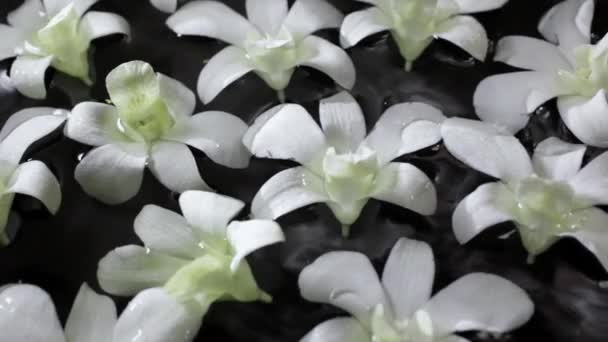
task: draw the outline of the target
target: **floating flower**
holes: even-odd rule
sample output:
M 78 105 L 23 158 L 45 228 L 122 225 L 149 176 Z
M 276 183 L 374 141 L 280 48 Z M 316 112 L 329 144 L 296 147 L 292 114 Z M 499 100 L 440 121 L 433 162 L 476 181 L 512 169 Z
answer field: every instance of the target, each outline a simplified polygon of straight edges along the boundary
M 208 192 L 198 191 L 187 191 L 180 196 L 179 202 L 183 217 L 176 213 L 153 205 L 145 206 L 135 220 L 135 233 L 144 241 L 145 247 L 130 245 L 118 248 L 106 255 L 99 263 L 98 278 L 103 289 L 111 294 L 128 296 L 138 294 L 123 314 L 125 318 L 137 322 L 136 316 L 145 316 L 146 312 L 163 311 L 167 301 L 182 307 L 188 319 L 199 324 L 209 305 L 218 300 L 254 301 L 258 300 L 269 301 L 270 297 L 259 288 L 245 258 L 249 253 L 268 245 L 283 241 L 284 237 L 280 227 L 272 220 L 229 221 L 242 210 L 244 203 L 238 200 Z M 190 334 L 175 336 L 165 341 L 191 341 L 199 327 L 191 325 Z M 140 338 L 147 341 L 149 332 L 143 330 Z M 161 293 L 163 300 L 155 300 Z
M 481 0 L 477 1 L 465 0 L 357 0 L 374 6 L 347 15 L 341 27 L 341 41 L 343 47 L 348 48 L 358 43 L 363 39 L 373 34 L 384 31 L 389 30 L 398 46 L 402 55 L 406 61 L 406 70 L 411 70 L 413 63 L 431 43 L 435 39 L 444 39 L 458 46 L 478 60 L 485 60 L 488 48 L 488 40 L 486 32 L 482 25 L 473 17 L 460 14 L 467 14 L 493 10 L 503 6 L 508 0 Z
M 428 342 L 464 342 L 469 341 L 453 333 L 475 330 L 496 333 L 503 333 L 519 327 L 529 320 L 534 310 L 533 304 L 524 291 L 510 281 L 491 274 L 477 273 L 466 275 L 431 297 L 433 286 L 435 267 L 432 251 L 426 243 L 402 238 L 392 249 L 383 272 L 381 281 L 369 260 L 363 254 L 354 252 L 331 252 L 323 255 L 301 272 L 299 279 L 299 285 L 302 296 L 309 301 L 332 304 L 355 316 L 331 319 L 319 325 L 303 338 L 300 342 L 400 342 L 405 341 Z
M 2 38 L 0 45 L 0 59 L 5 59 L 17 56 L 11 67 L 10 75 L 13 85 L 24 95 L 32 98 L 41 99 L 46 98 L 45 73 L 50 66 L 64 73 L 80 79 L 88 85 L 92 84 L 89 74 L 88 54 L 91 41 L 101 37 L 113 34 L 129 34 L 129 26 L 125 19 L 115 14 L 103 12 L 91 11 L 87 13 L 88 8 L 100 0 L 25 0 L 22 6 L 7 15 L 7 20 L 10 26 L 0 24 L 0 34 Z
M 211 59 L 203 69 L 198 79 L 198 93 L 204 103 L 210 102 L 227 86 L 252 70 L 271 87 L 278 91 L 280 100 L 284 101 L 284 90 L 287 86 L 296 67 L 305 66 L 314 68 L 326 74 L 342 87 L 351 89 L 355 81 L 355 69 L 350 57 L 340 48 L 325 40 L 311 34 L 320 29 L 339 27 L 344 16 L 324 0 L 297 0 L 288 12 L 288 0 L 246 0 L 247 12 L 250 22 L 222 3 L 215 1 L 196 1 L 188 3 L 167 20 L 167 25 L 179 35 L 198 35 L 218 39 L 230 44 Z
M 22 194 L 39 199 L 52 214 L 56 213 L 60 207 L 61 199 L 61 191 L 59 183 L 53 174 L 43 162 L 34 160 L 20 163 L 26 150 L 41 137 L 53 131 L 64 120 L 54 116 L 44 116 L 35 118 L 19 125 L 8 133 L 0 143 L 0 246 L 8 244 L 9 238 L 5 231 L 8 221 L 13 200 L 15 194 Z
M 547 41 L 523 36 L 508 36 L 499 41 L 494 59 L 516 67 L 529 70 L 492 76 L 482 81 L 476 91 L 474 101 L 478 115 L 483 120 L 501 124 L 514 133 L 526 126 L 529 120 L 529 115 L 545 102 L 557 97 L 558 110 L 563 121 L 576 137 L 586 144 L 601 147 L 608 147 L 608 106 L 606 95 L 608 88 L 608 35 L 595 45 L 590 45 L 590 33 L 594 7 L 594 0 L 569 0 L 558 4 L 547 13 L 539 24 L 539 31 Z
M 195 95 L 181 83 L 162 74 L 155 72 L 149 64 L 139 61 L 132 61 L 119 66 L 106 77 L 106 85 L 113 105 L 91 102 L 80 103 L 73 110 L 67 124 L 66 135 L 79 142 L 98 147 L 89 152 L 81 161 L 75 171 L 76 179 L 87 193 L 106 203 L 112 204 L 121 203 L 135 196 L 141 185 L 144 168 L 148 167 L 160 182 L 172 191 L 181 192 L 188 190 L 205 190 L 210 188 L 200 177 L 194 157 L 187 145 L 205 152 L 210 159 L 219 164 L 236 168 L 247 167 L 250 156 L 240 140 L 248 126 L 241 119 L 225 112 L 213 111 L 192 115 L 196 101 Z
M 314 203 L 326 203 L 343 225 L 343 234 L 347 236 L 351 224 L 355 222 L 370 197 L 395 204 L 424 215 L 432 215 L 436 208 L 436 192 L 432 181 L 419 169 L 408 163 L 390 162 L 399 156 L 425 148 L 440 141 L 439 124 L 445 118 L 438 109 L 422 103 L 404 103 L 393 106 L 386 111 L 367 138 L 365 120 L 361 109 L 353 97 L 344 91 L 334 96 L 320 101 L 319 109 L 321 129 L 315 122 L 308 112 L 301 106 L 296 104 L 279 105 L 262 114 L 248 130 L 242 141 L 256 157 L 293 160 L 303 165 L 280 172 L 267 181 L 255 196 L 251 210 L 254 217 L 275 219 L 289 212 Z
M 458 205 L 452 219 L 454 232 L 458 241 L 464 244 L 489 227 L 502 222 L 513 221 L 532 262 L 536 256 L 545 251 L 558 240 L 565 237 L 575 238 L 595 255 L 603 266 L 608 270 L 608 214 L 594 205 L 608 205 L 608 153 L 603 153 L 581 169 L 586 146 L 566 143 L 556 138 L 549 138 L 538 144 L 531 159 L 518 140 L 502 129 L 483 122 L 460 119 L 447 119 L 442 126 L 442 134 L 447 149 L 456 157 L 472 168 L 499 179 L 499 181 L 481 185 Z

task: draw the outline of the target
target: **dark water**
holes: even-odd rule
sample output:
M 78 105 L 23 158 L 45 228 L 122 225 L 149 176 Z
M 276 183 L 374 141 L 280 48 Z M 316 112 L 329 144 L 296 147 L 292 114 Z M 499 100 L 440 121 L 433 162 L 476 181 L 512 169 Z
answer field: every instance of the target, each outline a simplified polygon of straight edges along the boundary
M 469 169 L 448 155 L 440 145 L 400 159 L 417 165 L 435 180 L 440 200 L 437 215 L 422 217 L 395 206 L 371 201 L 353 228 L 352 239 L 345 241 L 340 237 L 338 223 L 326 207 L 319 204 L 290 214 L 279 220 L 287 236 L 286 244 L 266 248 L 248 258 L 260 285 L 276 299 L 273 304 L 216 303 L 207 315 L 197 341 L 295 342 L 318 323 L 339 314 L 336 308 L 304 302 L 299 296 L 296 280 L 300 270 L 325 251 L 341 249 L 361 251 L 370 257 L 380 270 L 392 245 L 401 236 L 424 240 L 433 246 L 437 262 L 437 290 L 469 272 L 490 272 L 506 277 L 526 289 L 536 304 L 536 314 L 524 328 L 497 339 L 470 334 L 473 341 L 519 341 L 599 342 L 608 340 L 608 291 L 598 287 L 597 281 L 608 279 L 608 275 L 590 253 L 573 241 L 561 241 L 529 267 L 526 263 L 526 255 L 516 235 L 506 240 L 496 238 L 514 227 L 508 224 L 488 231 L 465 247 L 458 246 L 451 231 L 450 218 L 455 204 L 489 178 Z M 95 276 L 97 261 L 115 247 L 138 242 L 132 227 L 133 219 L 143 205 L 152 203 L 178 211 L 176 198 L 147 173 L 139 195 L 121 206 L 106 206 L 85 195 L 72 176 L 80 154 L 87 152 L 89 147 L 70 141 L 58 132 L 32 148 L 27 157 L 45 161 L 60 179 L 64 196 L 61 211 L 55 216 L 48 215 L 35 200 L 18 196 L 14 206 L 23 223 L 12 245 L 0 251 L 0 284 L 22 281 L 36 284 L 49 291 L 57 305 L 61 318 L 65 320 L 80 284 L 85 280 L 99 291 Z M 358 80 L 353 92 L 363 108 L 369 128 L 389 105 L 405 101 L 424 101 L 441 108 L 447 116 L 473 117 L 472 96 L 477 83 L 487 75 L 512 70 L 504 65 L 476 62 L 448 43 L 435 42 L 417 62 L 412 73 L 402 71 L 403 62 L 390 38 L 382 34 L 369 38 L 349 51 L 356 65 Z M 0 123 L 21 108 L 43 105 L 70 108 L 84 96 L 101 102 L 107 98 L 103 81 L 108 72 L 123 61 L 141 59 L 151 63 L 157 71 L 170 75 L 194 89 L 199 72 L 206 61 L 223 47 L 222 43 L 202 38 L 178 38 L 163 24 L 166 16 L 149 5 L 147 0 L 104 0 L 94 8 L 119 13 L 128 19 L 134 29 L 131 42 L 110 38 L 96 42 L 92 63 L 98 81 L 91 90 L 71 87 L 72 80 L 53 78 L 47 101 L 27 100 L 8 85 L 5 73 L 11 61 L 0 62 Z M 202 153 L 195 153 L 200 169 L 208 183 L 223 193 L 250 202 L 258 188 L 275 173 L 290 166 L 287 162 L 254 159 L 247 170 L 233 170 L 212 164 Z M 557 1 L 551 0 L 512 0 L 504 9 L 476 16 L 483 22 L 492 40 L 511 34 L 538 36 L 535 29 L 540 16 Z M 222 110 L 233 113 L 248 121 L 277 102 L 274 92 L 251 74 L 230 86 L 208 106 L 198 105 L 197 110 Z M 287 99 L 303 104 L 316 116 L 318 100 L 338 91 L 329 78 L 311 69 L 298 69 L 287 91 Z M 527 129 L 518 135 L 530 150 L 545 137 L 556 136 L 568 141 L 576 141 L 559 119 L 554 101 L 537 112 Z M 608 1 L 599 0 L 593 30 L 597 39 L 608 30 Z M 360 4 L 350 0 L 333 0 L 334 5 L 347 12 L 362 8 Z M 2 19 L 22 0 L 3 0 L 0 9 Z M 228 4 L 243 14 L 244 0 L 230 0 Z M 320 34 L 337 43 L 337 31 L 328 30 Z M 589 158 L 602 151 L 590 149 Z M 128 300 L 117 298 L 121 308 Z

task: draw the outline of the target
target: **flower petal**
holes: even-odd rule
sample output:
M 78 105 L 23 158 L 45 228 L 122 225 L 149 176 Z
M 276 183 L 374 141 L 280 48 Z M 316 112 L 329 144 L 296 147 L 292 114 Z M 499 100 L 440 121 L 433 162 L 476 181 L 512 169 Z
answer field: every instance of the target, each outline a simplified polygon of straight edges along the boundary
M 329 28 L 338 28 L 342 22 L 344 15 L 326 0 L 296 0 L 292 6 L 283 24 L 296 38 L 303 38 L 319 30 Z
M 148 166 L 150 170 L 161 183 L 171 191 L 181 192 L 188 190 L 210 190 L 210 188 L 200 176 L 196 162 L 192 153 L 185 144 L 165 141 L 154 143 L 151 149 Z
M 321 100 L 319 106 L 320 122 L 328 143 L 342 153 L 355 151 L 366 136 L 366 129 L 365 120 L 361 108 L 353 97 L 347 92 L 341 92 L 331 97 L 327 98 Z
M 75 300 L 66 324 L 65 332 L 67 341 L 107 342 L 108 332 L 113 330 L 117 320 L 117 314 L 115 304 L 109 297 L 98 295 L 85 283 L 81 287 L 79 292 Z
M 527 69 L 538 71 L 556 72 L 559 70 L 571 70 L 572 67 L 559 48 L 551 43 L 535 38 L 523 36 L 508 36 L 501 39 L 497 45 L 494 60 L 502 62 L 518 68 Z
M 381 165 L 387 164 L 396 158 L 404 154 L 410 153 L 432 145 L 440 141 L 439 127 L 432 123 L 441 123 L 445 118 L 440 110 L 432 106 L 422 103 L 413 102 L 411 103 L 403 103 L 395 105 L 386 110 L 380 118 L 366 139 L 364 143 L 378 154 L 378 160 Z
M 354 65 L 348 54 L 341 48 L 324 39 L 314 36 L 309 36 L 302 41 L 300 47 L 304 52 L 305 58 L 299 62 L 300 65 L 310 67 L 318 70 L 324 73 L 334 80 L 339 85 L 347 89 L 351 89 L 355 85 L 356 74 Z
M 260 158 L 283 159 L 290 159 L 314 169 L 327 147 L 324 133 L 303 106 L 295 104 L 288 104 L 274 107 L 259 116 L 246 132 L 242 141 L 252 154 Z
M 178 0 L 150 0 L 151 4 L 156 8 L 161 11 L 167 13 L 172 13 L 176 11 L 177 9 L 178 4 Z
M 484 122 L 458 118 L 451 118 L 444 121 L 441 130 L 445 145 L 449 152 L 455 157 L 474 169 L 500 179 L 507 180 L 513 180 L 527 177 L 533 173 L 531 160 L 527 152 L 518 139 L 510 135 L 500 128 Z
M 57 129 L 65 121 L 65 117 L 48 115 L 43 115 L 26 121 L 16 127 L 4 138 L 0 144 L 0 159 L 16 165 L 21 161 L 26 150 L 34 143 Z
M 24 0 L 22 5 L 7 15 L 7 20 L 8 24 L 29 34 L 34 32 L 46 25 L 47 21 L 46 12 L 40 0 Z
M 419 309 L 429 300 L 432 291 L 435 273 L 435 265 L 433 253 L 430 247 L 427 243 L 404 238 L 400 238 L 391 251 L 385 266 L 382 277 L 382 282 L 392 304 L 395 312 L 395 318 L 399 320 L 409 320 L 415 312 Z
M 75 178 L 87 194 L 107 204 L 117 204 L 125 202 L 136 195 L 141 186 L 146 159 L 145 155 L 139 156 L 129 154 L 125 152 L 118 146 L 110 144 L 99 147 L 92 150 L 83 158 L 77 166 L 75 172 Z
M 565 51 L 571 50 L 577 46 L 590 43 L 591 23 L 593 18 L 594 4 L 594 0 L 570 0 L 561 2 L 549 10 L 540 21 L 538 28 L 540 32 L 548 41 L 559 44 Z
M 231 245 L 234 252 L 234 256 L 231 263 L 230 267 L 233 272 L 237 271 L 242 260 L 251 253 L 266 246 L 284 241 L 285 237 L 280 227 L 276 222 L 268 220 L 250 220 L 248 221 L 233 221 L 227 228 L 227 239 Z
M 46 98 L 45 74 L 51 63 L 53 58 L 52 56 L 45 57 L 31 56 L 18 56 L 12 64 L 10 73 L 11 81 L 18 91 L 24 95 L 34 99 L 42 99 Z
M 202 101 L 206 104 L 212 101 L 222 90 L 235 81 L 252 70 L 253 68 L 246 56 L 244 51 L 240 48 L 232 46 L 228 46 L 212 57 L 202 70 L 198 78 L 197 91 Z
M 295 210 L 312 204 L 324 202 L 329 200 L 323 189 L 323 181 L 317 176 L 303 167 L 296 167 L 279 172 L 271 178 L 263 185 L 255 196 L 251 205 L 251 212 L 253 217 L 264 219 L 275 219 L 285 214 Z
M 79 16 L 81 16 L 92 6 L 100 0 L 80 0 L 76 1 L 70 0 L 43 0 L 47 13 L 49 17 L 53 17 L 68 5 L 73 4 L 74 9 Z
M 359 252 L 329 252 L 319 257 L 311 264 L 303 269 L 299 277 L 298 282 L 301 294 L 304 299 L 314 302 L 331 304 L 348 312 L 354 316 L 364 325 L 369 325 L 372 309 L 379 305 L 389 308 L 382 285 L 374 268 L 367 257 Z
M 233 198 L 210 192 L 200 191 L 185 191 L 179 198 L 179 202 L 182 213 L 186 220 L 192 227 L 200 230 L 200 235 L 208 235 L 209 233 L 218 235 L 225 236 L 228 223 L 242 210 L 245 205 L 242 201 Z
M 499 333 L 503 333 L 515 329 L 527 322 L 531 317 L 534 311 L 534 305 L 525 292 L 515 284 L 503 278 L 494 275 L 481 273 L 473 273 L 459 279 L 435 295 L 423 308 L 429 315 L 434 325 L 434 334 L 439 336 L 462 331 L 478 330 Z
M 248 34 L 258 31 L 252 24 L 239 14 L 229 7 L 222 3 L 217 1 L 195 1 L 188 3 L 182 7 L 174 14 L 168 18 L 166 24 L 175 32 L 180 35 L 194 35 L 210 37 L 221 40 L 235 46 L 243 48 Z
M 543 141 L 536 146 L 533 156 L 533 163 L 535 171 L 541 176 L 552 179 L 566 181 L 575 176 L 580 170 L 586 150 L 586 145 L 567 143 L 555 137 L 551 137 Z
M 579 230 L 569 233 L 562 234 L 561 236 L 566 236 L 575 238 L 589 250 L 590 252 L 594 254 L 604 269 L 608 270 L 608 233 L 606 229 L 608 225 L 608 213 L 598 208 L 590 208 L 585 210 L 585 220 Z
M 198 244 L 200 241 L 196 234 L 185 219 L 179 214 L 155 205 L 146 205 L 135 218 L 134 225 L 134 230 L 137 235 L 143 242 L 146 247 L 162 254 L 166 254 L 174 257 L 186 259 L 193 259 L 200 255 L 202 251 Z
M 509 221 L 514 218 L 499 205 L 504 201 L 508 201 L 509 191 L 501 182 L 482 184 L 477 189 L 462 200 L 455 209 L 452 219 L 452 225 L 456 238 L 461 244 L 465 244 L 487 228 L 503 222 Z
M 2 60 L 13 57 L 17 55 L 16 49 L 18 49 L 25 41 L 27 36 L 24 32 L 19 29 L 8 26 L 9 25 L 0 24 L 0 36 L 4 37 L 0 43 L 0 60 Z
M 533 112 L 544 103 L 551 99 L 563 94 L 564 91 L 560 89 L 556 73 L 551 73 L 531 71 L 524 71 L 495 75 L 484 79 L 478 86 L 474 95 L 474 105 L 478 116 L 483 120 L 499 124 L 504 126 L 514 133 L 525 127 L 529 119 L 528 114 Z
M 0 247 L 3 247 L 9 244 L 11 241 L 6 231 L 7 225 L 9 224 L 9 220 L 11 212 L 11 208 L 13 203 L 14 195 L 9 193 L 2 196 L 0 196 Z M 2 289 L 0 286 L 0 290 Z
M 482 1 L 476 0 L 451 0 L 458 5 L 460 13 L 475 13 L 489 11 L 502 7 L 508 0 L 486 0 Z
M 318 325 L 300 340 L 299 342 L 342 342 L 346 341 L 351 342 L 369 342 L 370 338 L 369 334 L 361 324 L 356 319 L 350 318 L 333 318 L 335 319 L 328 320 Z
M 28 285 L 10 285 L 0 290 L 0 329 L 2 332 L 2 338 L 6 341 L 51 342 L 65 342 L 64 335 L 52 300 L 46 292 L 36 286 Z
M 55 116 L 63 119 L 67 118 L 69 113 L 67 110 L 63 109 L 48 107 L 31 107 L 19 111 L 11 115 L 1 128 L 0 133 L 0 141 L 4 140 L 9 134 L 19 126 L 24 123 L 34 118 L 42 116 Z M 54 121 L 59 125 L 64 121 L 62 120 Z M 39 131 L 38 127 L 35 131 Z
M 84 15 L 80 23 L 80 28 L 89 39 L 92 40 L 109 35 L 118 34 L 130 35 L 130 27 L 128 22 L 123 17 L 116 14 L 104 12 L 92 11 Z
M 200 327 L 206 308 L 204 310 L 191 303 L 180 303 L 163 289 L 159 288 L 152 288 L 139 293 L 129 304 L 118 320 L 114 333 L 113 342 L 130 342 L 135 341 L 158 342 L 173 341 L 188 342 L 194 339 Z
M 345 18 L 340 29 L 340 38 L 341 44 L 345 49 L 355 45 L 365 38 L 376 33 L 390 29 L 387 19 L 382 11 L 376 7 L 371 7 L 366 9 L 348 14 Z
M 135 108 L 140 107 L 142 102 L 147 103 L 155 101 L 160 92 L 160 88 L 155 71 L 150 64 L 137 60 L 124 63 L 113 69 L 106 77 L 106 87 L 112 103 L 117 107 L 119 112 L 123 111 L 126 112 L 131 111 Z
M 446 20 L 440 24 L 435 35 L 439 38 L 446 40 L 456 45 L 464 50 L 475 58 L 481 61 L 485 60 L 488 48 L 488 40 L 486 32 L 482 25 L 474 18 L 470 16 L 456 16 Z
M 577 196 L 590 202 L 590 205 L 608 205 L 608 179 L 606 176 L 608 173 L 608 152 L 604 152 L 590 162 L 572 178 L 569 182 Z
M 423 215 L 431 215 L 436 211 L 437 203 L 437 197 L 435 188 L 432 182 L 426 174 L 411 164 L 403 163 L 390 163 L 379 171 L 376 177 L 376 185 L 371 195 L 373 198 L 391 203 L 408 209 Z
M 61 189 L 57 179 L 44 163 L 37 161 L 30 161 L 20 165 L 13 174 L 8 184 L 6 191 L 8 192 L 24 194 L 35 198 L 41 201 L 50 212 L 54 214 L 58 211 L 61 203 Z
M 608 115 L 605 114 L 608 112 L 608 103 L 606 97 L 607 95 L 605 90 L 600 90 L 592 99 L 576 96 L 559 97 L 558 101 L 558 108 L 562 119 L 567 126 L 577 138 L 586 144 L 604 148 L 608 147 Z
M 81 102 L 74 107 L 67 123 L 65 132 L 66 136 L 81 143 L 94 146 L 99 146 L 109 144 L 113 142 L 125 142 L 129 140 L 119 129 L 118 124 L 119 120 L 118 113 L 115 107 L 106 104 L 94 102 Z
M 251 155 L 242 142 L 242 138 L 248 128 L 247 124 L 236 116 L 225 112 L 215 111 L 209 111 L 195 115 L 188 119 L 177 123 L 169 134 L 163 139 L 184 143 L 202 151 L 212 160 L 217 163 L 226 166 L 234 168 L 244 168 L 248 166 Z
M 287 0 L 246 0 L 246 6 L 247 16 L 250 22 L 257 26 L 260 31 L 273 35 L 279 30 L 288 13 L 288 4 Z
M 143 289 L 161 286 L 179 269 L 183 266 L 187 264 L 189 260 L 180 259 L 159 253 L 143 247 L 134 245 L 127 245 L 115 249 L 110 252 L 99 261 L 97 276 L 100 285 L 103 290 L 114 295 L 127 296 L 133 296 Z
M 191 90 L 178 80 L 169 77 L 161 73 L 157 73 L 156 76 L 159 85 L 160 95 L 163 101 L 167 106 L 174 118 L 185 118 L 189 117 L 193 114 L 196 104 L 196 96 Z

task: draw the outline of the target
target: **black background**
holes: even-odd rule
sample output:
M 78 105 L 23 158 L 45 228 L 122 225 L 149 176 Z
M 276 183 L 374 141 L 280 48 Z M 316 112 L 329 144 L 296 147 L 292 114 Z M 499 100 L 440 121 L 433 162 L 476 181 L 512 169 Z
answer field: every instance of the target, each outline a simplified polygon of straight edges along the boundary
M 298 296 L 297 277 L 300 270 L 324 252 L 339 249 L 360 251 L 369 256 L 380 272 L 390 249 L 399 237 L 405 236 L 429 242 L 434 250 L 437 264 L 436 291 L 469 272 L 491 272 L 512 280 L 527 291 L 536 304 L 536 313 L 529 323 L 513 333 L 495 339 L 473 333 L 465 335 L 475 341 L 527 341 L 591 342 L 608 340 L 608 291 L 598 287 L 598 281 L 608 279 L 608 275 L 591 254 L 575 241 L 560 241 L 530 266 L 526 264 L 526 254 L 516 234 L 506 240 L 496 238 L 513 228 L 512 223 L 488 230 L 463 248 L 454 239 L 450 223 L 451 214 L 456 204 L 479 185 L 492 179 L 468 168 L 448 155 L 442 146 L 438 145 L 398 159 L 415 164 L 436 181 L 440 207 L 434 216 L 422 217 L 402 208 L 371 200 L 354 226 L 350 240 L 342 240 L 338 223 L 326 206 L 316 205 L 288 214 L 279 220 L 287 236 L 287 242 L 258 251 L 248 259 L 261 286 L 275 297 L 274 304 L 248 303 L 215 303 L 206 317 L 197 341 L 295 342 L 317 324 L 342 313 L 331 306 L 307 303 Z M 50 166 L 61 182 L 63 194 L 62 208 L 56 216 L 50 216 L 38 202 L 24 196 L 18 196 L 13 207 L 23 220 L 13 244 L 0 250 L 0 284 L 22 281 L 39 285 L 52 295 L 62 320 L 66 319 L 77 290 L 84 280 L 99 291 L 95 275 L 98 260 L 115 247 L 139 242 L 133 231 L 132 221 L 143 205 L 152 203 L 178 211 L 176 196 L 163 188 L 147 170 L 140 193 L 126 204 L 106 206 L 85 195 L 72 176 L 79 156 L 91 148 L 62 137 L 59 131 L 32 148 L 26 157 L 42 160 Z M 108 72 L 122 62 L 139 59 L 149 62 L 157 70 L 181 81 L 194 91 L 199 73 L 205 62 L 225 45 L 217 41 L 198 37 L 178 37 L 163 24 L 167 15 L 156 10 L 145 0 L 104 0 L 93 7 L 125 16 L 133 28 L 130 42 L 115 36 L 94 42 L 91 64 L 97 82 L 90 90 L 57 73 L 49 72 L 50 89 L 47 101 L 35 101 L 19 95 L 10 85 L 6 74 L 12 60 L 0 61 L 0 123 L 19 109 L 44 105 L 68 108 L 87 98 L 102 102 L 108 98 L 103 80 Z M 415 64 L 412 73 L 403 72 L 403 62 L 392 40 L 385 34 L 377 34 L 348 51 L 357 67 L 357 82 L 352 92 L 363 108 L 369 130 L 388 106 L 405 101 L 422 101 L 437 106 L 447 115 L 475 118 L 472 103 L 474 88 L 487 75 L 515 70 L 503 64 L 477 62 L 449 43 L 436 41 Z M 254 159 L 247 170 L 233 170 L 213 164 L 202 153 L 194 151 L 204 180 L 220 192 L 249 202 L 262 184 L 274 174 L 293 165 L 284 161 Z M 198 103 L 196 111 L 221 110 L 232 113 L 251 123 L 259 113 L 278 103 L 274 92 L 254 75 L 248 75 L 227 88 L 208 106 Z M 485 25 L 492 42 L 505 35 L 519 34 L 538 37 L 536 26 L 542 14 L 558 1 L 551 0 L 512 0 L 504 8 L 475 16 Z M 328 77 L 312 69 L 302 68 L 297 70 L 286 92 L 288 100 L 302 104 L 317 118 L 318 100 L 339 91 Z M 529 150 L 546 137 L 557 136 L 567 141 L 577 142 L 559 119 L 554 100 L 537 110 L 527 128 L 518 135 Z M 608 1 L 597 2 L 593 31 L 595 42 L 608 30 Z M 333 4 L 347 14 L 365 6 L 352 0 L 333 0 Z M 1 18 L 20 4 L 22 0 L 3 0 L 0 9 Z M 224 1 L 239 12 L 244 14 L 244 0 Z M 337 30 L 326 30 L 318 34 L 337 43 Z M 589 148 L 588 159 L 603 151 Z M 116 298 L 121 309 L 129 298 Z

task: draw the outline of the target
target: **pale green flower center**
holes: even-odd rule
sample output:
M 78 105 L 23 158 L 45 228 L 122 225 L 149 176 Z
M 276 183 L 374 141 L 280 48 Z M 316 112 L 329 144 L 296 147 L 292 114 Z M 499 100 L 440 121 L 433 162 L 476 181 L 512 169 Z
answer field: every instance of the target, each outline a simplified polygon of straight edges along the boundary
M 40 54 L 53 56 L 52 66 L 67 74 L 81 79 L 87 83 L 91 83 L 89 77 L 88 50 L 90 41 L 80 28 L 80 17 L 74 9 L 72 4 L 70 4 L 49 20 L 47 25 L 35 33 L 29 43 L 33 46 L 33 50 L 39 49 Z
M 598 91 L 603 89 L 608 91 L 608 51 L 598 51 L 602 47 L 591 45 L 583 45 L 575 49 L 575 66 L 574 71 L 561 70 L 557 72 L 565 90 L 573 94 L 588 97 L 592 97 L 596 95 Z
M 331 200 L 339 204 L 343 204 L 347 205 L 354 202 L 367 198 L 372 190 L 375 183 L 376 175 L 379 169 L 378 159 L 376 153 L 368 148 L 364 147 L 353 153 L 352 152 L 340 154 L 339 155 L 333 147 L 328 149 L 323 160 L 323 168 L 325 188 Z
M 567 183 L 548 180 L 534 176 L 509 185 L 513 192 L 515 201 L 509 209 L 519 230 L 524 245 L 531 255 L 537 255 L 543 252 L 559 239 L 559 234 L 578 230 L 587 218 L 577 210 L 580 206 L 571 187 Z
M 432 321 L 428 313 L 422 310 L 417 311 L 410 320 L 395 320 L 386 313 L 382 305 L 378 305 L 374 310 L 372 317 L 372 342 L 434 342 L 435 340 Z
M 127 108 L 119 108 L 119 115 L 120 119 L 119 126 L 126 134 L 135 137 L 142 137 L 145 141 L 152 142 L 157 140 L 168 132 L 174 126 L 175 122 L 163 100 L 160 98 L 151 99 L 143 94 L 134 94 L 130 104 Z
M 456 13 L 458 9 L 458 5 L 450 1 L 443 1 L 443 6 L 438 6 L 438 0 L 411 0 L 407 1 L 397 0 L 385 0 L 380 2 L 378 6 L 385 14 L 390 21 L 394 38 L 397 43 L 402 54 L 409 64 L 419 57 L 430 43 L 440 24 L 452 15 Z
M 296 40 L 288 30 L 283 28 L 274 35 L 267 34 L 263 37 L 258 34 L 251 34 L 245 45 L 246 52 L 246 56 L 255 68 L 274 89 L 285 89 L 291 75 L 291 71 L 298 63 L 298 46 Z M 286 74 L 290 77 L 282 77 Z

